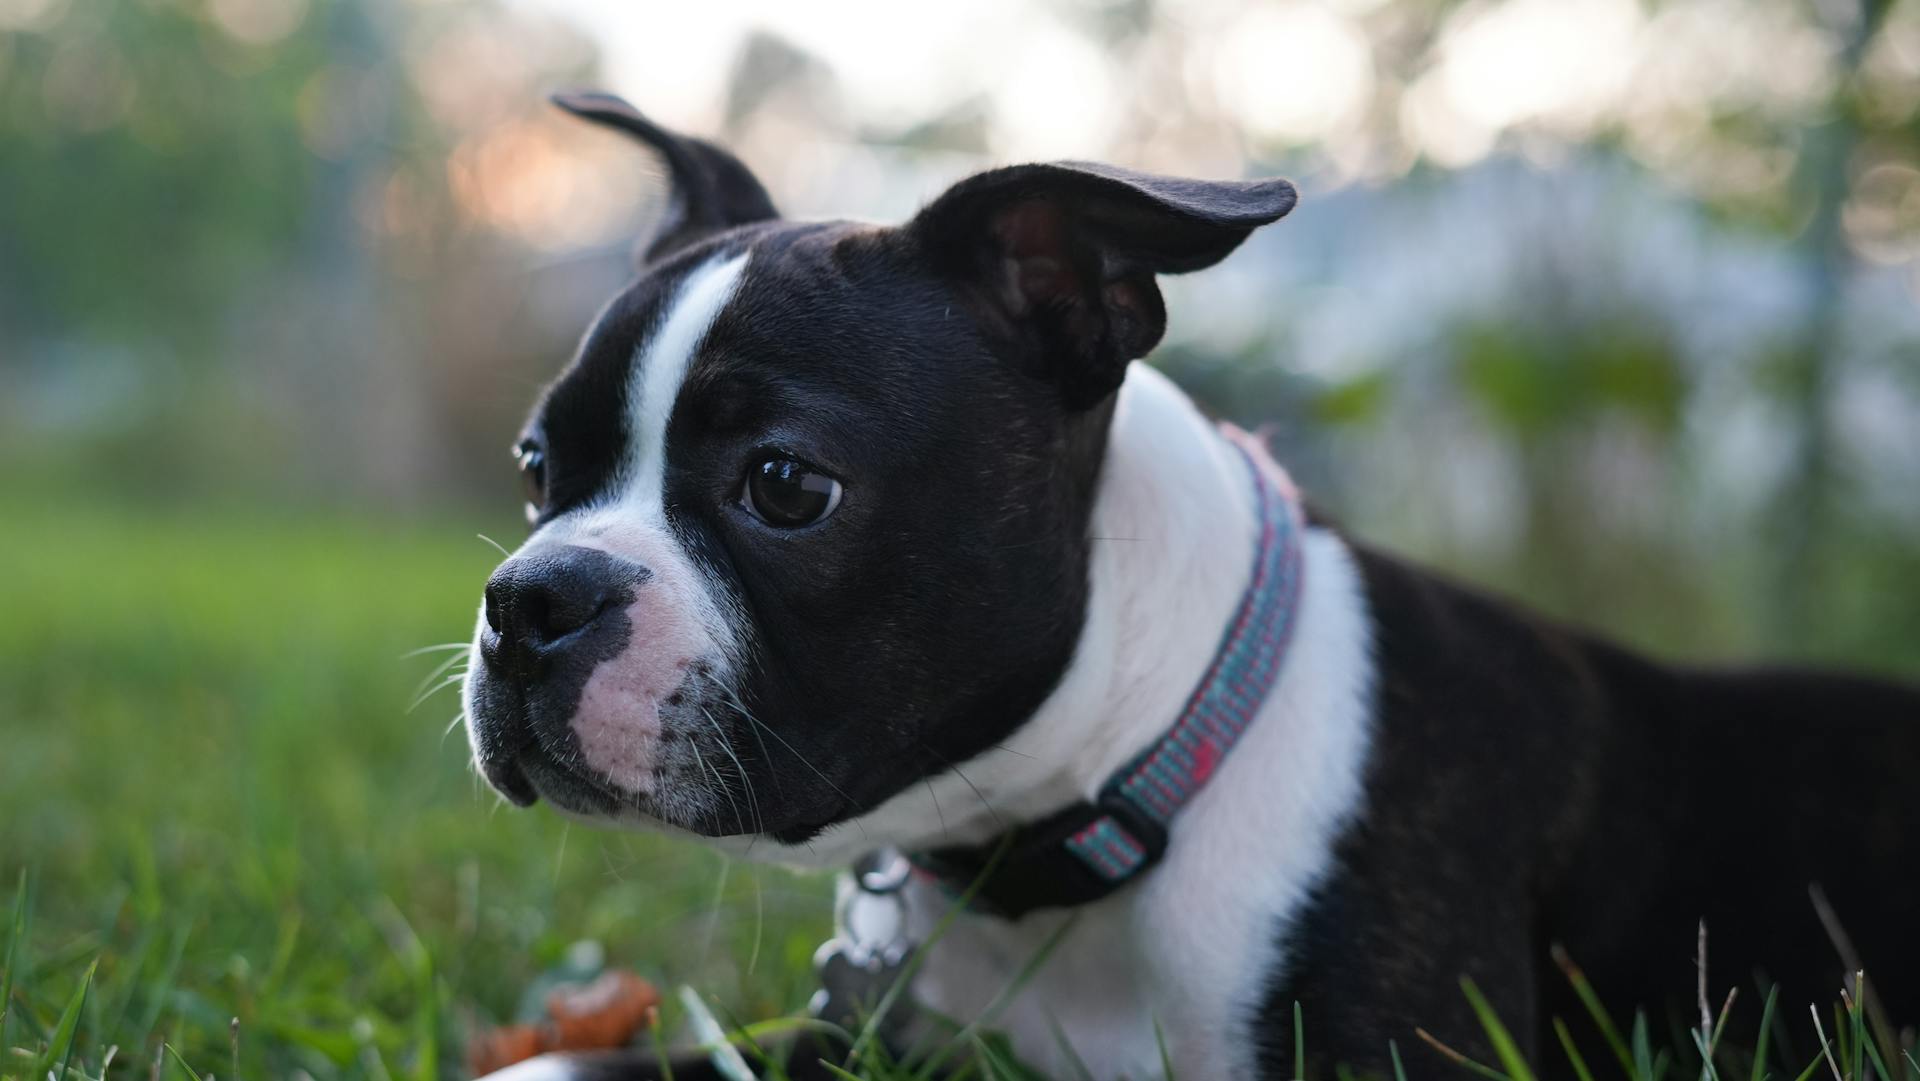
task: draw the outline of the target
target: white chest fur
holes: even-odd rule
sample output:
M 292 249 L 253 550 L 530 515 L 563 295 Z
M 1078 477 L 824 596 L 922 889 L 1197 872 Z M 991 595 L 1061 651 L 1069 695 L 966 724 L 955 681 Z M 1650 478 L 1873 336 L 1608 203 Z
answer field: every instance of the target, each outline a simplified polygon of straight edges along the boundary
M 1297 621 L 1279 682 L 1235 748 L 1173 824 L 1167 856 L 1141 882 L 1077 913 L 1073 929 L 995 1021 L 1029 1062 L 1074 1077 L 1055 1027 L 1095 1078 L 1144 1078 L 1160 1075 L 1157 1023 L 1182 1080 L 1254 1077 L 1249 1020 L 1284 967 L 1279 937 L 1328 867 L 1338 834 L 1360 809 L 1374 679 L 1365 597 L 1352 555 L 1331 532 L 1308 531 Z M 1247 584 L 1255 546 L 1254 497 L 1242 456 L 1172 383 L 1145 365 L 1135 363 L 1119 395 L 1093 519 L 1089 608 L 1073 661 L 1048 701 L 1000 747 L 907 789 L 860 819 L 830 828 L 806 846 L 760 856 L 841 867 L 878 845 L 909 850 L 984 841 L 1014 822 L 1030 821 L 1097 793 L 1107 778 L 1172 723 L 1206 669 Z M 924 1003 L 966 1023 L 1004 992 L 1068 916 L 1038 912 L 1016 923 L 966 916 L 932 950 L 916 989 Z M 924 934 L 947 908 L 943 893 L 917 884 L 909 898 L 916 930 Z
M 1077 913 L 1038 912 L 1015 923 L 966 915 L 934 946 L 916 988 L 923 1003 L 959 1019 L 973 1018 L 1011 985 L 1031 957 L 1072 917 L 1075 924 L 997 1020 L 1026 1061 L 1064 1077 L 1076 1075 L 1060 1039 L 1096 1078 L 1149 1078 L 1161 1075 L 1155 1024 L 1161 1029 L 1180 1078 L 1255 1077 L 1249 1022 L 1273 981 L 1285 975 L 1279 938 L 1331 861 L 1332 845 L 1360 803 L 1371 696 L 1370 643 L 1357 573 L 1347 549 L 1331 533 L 1310 533 L 1300 621 L 1280 682 L 1254 723 L 1208 785 L 1175 821 L 1166 859 L 1139 884 Z M 911 900 L 918 931 L 926 933 L 949 903 L 937 888 L 916 882 Z

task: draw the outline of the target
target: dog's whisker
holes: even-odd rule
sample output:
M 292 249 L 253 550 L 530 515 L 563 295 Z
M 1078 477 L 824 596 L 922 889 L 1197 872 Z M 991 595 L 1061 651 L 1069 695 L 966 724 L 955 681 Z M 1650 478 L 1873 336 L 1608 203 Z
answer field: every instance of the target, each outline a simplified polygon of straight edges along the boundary
M 754 735 L 759 747 L 762 760 L 768 767 L 773 778 L 777 796 L 783 795 L 780 770 L 771 768 L 773 761 L 762 734 L 763 727 L 744 706 L 730 688 L 722 686 L 721 691 L 728 699 L 731 706 L 751 722 L 749 729 Z
M 764 931 L 763 871 L 755 866 L 753 873 L 755 908 L 755 929 L 753 942 L 746 968 L 746 973 L 750 978 L 755 970 L 760 953 Z M 750 840 L 748 851 L 751 852 L 752 844 Z
M 922 781 L 934 806 L 939 821 L 942 835 L 947 835 L 948 829 L 931 777 L 925 777 Z
M 434 667 L 416 686 L 410 700 L 416 704 L 432 691 L 428 689 L 440 678 L 458 665 L 465 659 L 465 654 L 453 653 Z
M 477 533 L 476 537 L 498 551 L 504 557 L 511 558 L 511 552 L 505 547 L 490 537 L 483 533 Z
M 399 655 L 399 659 L 409 659 L 431 653 L 450 651 L 464 651 L 470 649 L 473 644 L 469 641 L 461 641 L 432 644 L 419 647 L 405 652 Z
M 722 749 L 726 752 L 740 776 L 743 789 L 754 819 L 752 832 L 756 835 L 763 829 L 764 823 L 750 776 L 739 758 L 733 749 L 724 729 L 703 705 L 699 712 L 713 729 Z
M 730 876 L 732 862 L 723 857 L 719 858 L 719 872 L 711 900 L 705 913 L 706 919 L 702 945 L 699 952 L 698 967 L 704 969 L 708 963 L 714 935 L 719 923 L 725 898 L 725 892 Z
M 707 762 L 705 758 L 700 752 L 697 740 L 688 739 L 687 744 L 703 772 L 712 778 L 715 784 L 726 798 L 736 821 L 736 826 L 743 830 L 746 830 L 746 823 L 740 812 L 740 809 L 729 786 L 716 768 Z
M 411 714 L 429 699 L 439 692 L 449 687 L 463 684 L 467 675 L 463 672 L 449 676 L 417 696 L 407 707 L 406 712 Z
M 997 824 L 1005 826 L 1005 820 L 982 791 L 965 773 L 958 764 L 950 761 L 936 749 L 922 740 L 920 746 L 953 772 L 973 793 Z
M 855 803 L 852 797 L 836 784 L 823 772 L 795 748 L 775 730 L 761 722 L 751 714 L 743 711 L 742 715 L 747 718 L 749 722 L 773 737 L 819 778 L 834 792 L 850 805 Z M 865 833 L 864 825 L 855 817 L 852 822 L 864 837 Z
M 821 779 L 832 791 L 850 804 L 855 802 L 851 797 L 774 729 L 758 719 L 745 705 L 731 687 L 719 686 L 729 705 L 745 718 L 757 733 L 763 732 L 776 740 L 803 765 Z M 857 819 L 853 819 L 855 825 L 865 837 L 864 827 Z M 774 771 L 777 778 L 779 771 Z

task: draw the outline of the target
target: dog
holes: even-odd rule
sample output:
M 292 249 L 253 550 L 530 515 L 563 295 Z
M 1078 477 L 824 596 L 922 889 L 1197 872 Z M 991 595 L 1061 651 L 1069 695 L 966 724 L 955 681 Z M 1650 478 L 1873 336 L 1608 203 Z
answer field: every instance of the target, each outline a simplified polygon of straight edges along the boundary
M 1180 1078 L 1289 1078 L 1301 1049 L 1310 1075 L 1433 1076 L 1457 1071 L 1416 1029 L 1485 1062 L 1496 1052 L 1461 983 L 1470 979 L 1530 1059 L 1564 1071 L 1554 1018 L 1591 1063 L 1609 1054 L 1550 951 L 1562 946 L 1622 1027 L 1637 1009 L 1696 1025 L 1695 936 L 1709 926 L 1714 972 L 1778 987 L 1783 1010 L 1832 1001 L 1851 968 L 1821 920 L 1830 915 L 1874 972 L 1873 997 L 1897 1022 L 1920 1021 L 1920 918 L 1904 877 L 1920 860 L 1920 691 L 1888 682 L 1790 670 L 1706 671 L 1666 666 L 1437 577 L 1364 545 L 1312 512 L 1256 439 L 1212 421 L 1143 359 L 1166 327 L 1157 276 L 1203 270 L 1296 206 L 1288 181 L 1198 181 L 1087 163 L 1018 164 L 962 179 L 901 226 L 783 220 L 754 174 L 719 146 L 662 129 L 617 97 L 574 93 L 554 99 L 569 112 L 634 137 L 665 161 L 672 195 L 632 282 L 602 310 L 516 444 L 532 534 L 488 579 L 463 696 L 474 763 L 501 796 L 600 824 L 687 836 L 739 855 L 842 869 L 882 845 L 913 855 L 900 905 L 919 942 L 958 904 L 952 927 L 925 948 L 911 993 L 926 1008 L 964 1021 L 980 1016 L 1045 946 L 1051 951 L 995 1019 L 1023 1060 L 1063 1076 L 1157 1078 L 1165 1056 Z M 534 1059 L 513 1077 L 655 1077 L 652 1051 Z M 829 1076 L 814 1054 L 793 1054 L 794 1077 Z M 693 1057 L 674 1076 L 720 1076 Z

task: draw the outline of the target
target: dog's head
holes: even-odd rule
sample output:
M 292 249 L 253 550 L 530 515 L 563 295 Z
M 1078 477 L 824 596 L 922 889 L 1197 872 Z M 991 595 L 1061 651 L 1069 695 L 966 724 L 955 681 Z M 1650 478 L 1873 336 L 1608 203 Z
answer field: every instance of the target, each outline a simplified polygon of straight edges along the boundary
M 673 192 L 635 280 L 602 310 L 573 360 L 545 392 L 516 448 L 533 533 L 487 582 L 465 699 L 472 750 L 490 784 L 519 804 L 541 796 L 577 815 L 798 843 L 1007 738 L 1044 700 L 1072 659 L 1087 608 L 1089 527 L 1114 395 L 1129 364 L 1160 340 L 1166 315 L 1154 276 L 1205 268 L 1295 203 L 1286 181 L 1213 182 L 1155 177 L 1097 164 L 1020 165 L 964 179 L 902 226 L 782 221 L 753 174 L 723 149 L 660 129 L 617 98 L 583 94 L 557 99 L 570 112 L 632 134 L 665 159 Z

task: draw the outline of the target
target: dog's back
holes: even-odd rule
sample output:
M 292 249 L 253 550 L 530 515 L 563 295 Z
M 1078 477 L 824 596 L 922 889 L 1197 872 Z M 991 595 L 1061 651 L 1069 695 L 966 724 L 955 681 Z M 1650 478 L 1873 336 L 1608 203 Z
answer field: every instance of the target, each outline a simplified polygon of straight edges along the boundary
M 1608 701 L 1610 730 L 1599 754 L 1604 812 L 1594 817 L 1547 914 L 1549 929 L 1584 966 L 1607 1001 L 1657 1007 L 1696 998 L 1695 975 L 1682 960 L 1696 952 L 1696 921 L 1707 923 L 1709 978 L 1716 998 L 1735 985 L 1749 998 L 1734 1033 L 1757 1025 L 1764 985 L 1778 984 L 1782 1008 L 1834 1002 L 1849 970 L 1864 966 L 1871 993 L 1900 1024 L 1920 1022 L 1920 927 L 1913 896 L 1904 885 L 1920 856 L 1920 692 L 1890 682 L 1793 670 L 1687 671 L 1666 670 L 1602 645 L 1590 648 Z
M 1551 1020 L 1563 1018 L 1594 1062 L 1611 1055 L 1551 953 L 1556 944 L 1583 970 L 1623 1030 L 1643 1008 L 1660 1043 L 1696 1025 L 1698 924 L 1708 925 L 1710 992 L 1715 1010 L 1731 986 L 1741 989 L 1728 1040 L 1750 1044 L 1766 986 L 1778 984 L 1781 1010 L 1834 1002 L 1850 967 L 1865 966 L 1871 991 L 1896 1025 L 1920 1022 L 1920 921 L 1901 883 L 1920 859 L 1920 690 L 1878 680 L 1784 670 L 1702 671 L 1665 667 L 1368 550 L 1359 549 L 1376 636 L 1379 694 L 1365 814 L 1342 844 L 1336 871 L 1289 935 L 1293 972 L 1268 997 L 1269 1063 L 1289 1062 L 1292 1002 L 1307 1010 L 1309 1051 L 1319 1046 L 1383 1070 L 1370 1045 L 1419 1025 L 1480 1054 L 1489 1053 L 1456 978 L 1471 977 L 1548 1071 L 1561 1057 Z M 1402 1039 L 1402 1054 L 1437 1071 L 1444 1065 Z

